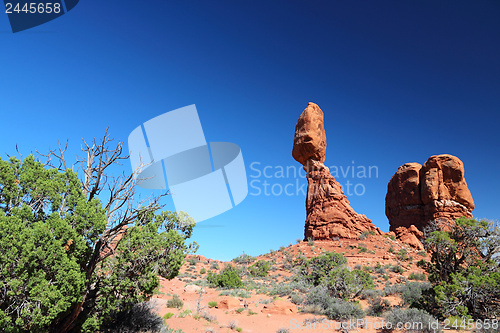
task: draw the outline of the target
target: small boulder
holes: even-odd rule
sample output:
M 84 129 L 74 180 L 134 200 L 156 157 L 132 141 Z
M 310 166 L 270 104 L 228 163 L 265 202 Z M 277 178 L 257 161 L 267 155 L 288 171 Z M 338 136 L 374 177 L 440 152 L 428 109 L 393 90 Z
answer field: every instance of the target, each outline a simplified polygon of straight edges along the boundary
M 217 305 L 217 309 L 224 309 L 228 310 L 231 309 L 240 308 L 241 306 L 239 299 L 232 297 L 227 297 L 218 301 Z
M 261 311 L 262 313 L 273 314 L 283 314 L 281 315 L 296 314 L 297 312 L 297 306 L 289 302 L 281 300 L 277 300 L 269 304 L 266 304 Z

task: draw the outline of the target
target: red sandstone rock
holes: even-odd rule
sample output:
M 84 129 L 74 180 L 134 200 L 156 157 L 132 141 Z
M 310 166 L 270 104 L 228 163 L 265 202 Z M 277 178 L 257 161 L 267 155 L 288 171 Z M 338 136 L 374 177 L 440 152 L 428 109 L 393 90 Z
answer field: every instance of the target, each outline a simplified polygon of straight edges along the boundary
M 373 225 L 371 221 L 365 215 L 357 214 L 352 208 L 340 185 L 330 173 L 328 168 L 322 163 L 314 161 L 310 161 L 309 165 L 303 167 L 307 171 L 308 189 L 307 193 L 306 206 L 307 217 L 305 227 L 305 239 L 311 238 L 318 239 L 329 239 L 336 237 L 355 239 L 364 231 L 373 231 L 377 234 L 381 234 L 380 230 Z
M 218 301 L 217 306 L 218 309 L 230 309 L 239 308 L 242 306 L 241 305 L 240 301 L 236 298 L 230 297 L 228 297 Z
M 311 238 L 318 239 L 330 239 L 334 237 L 338 237 L 355 239 L 364 231 L 373 231 L 377 234 L 382 234 L 381 230 L 376 228 L 366 216 L 358 214 L 352 209 L 340 185 L 330 173 L 328 168 L 324 164 L 326 148 L 326 137 L 322 110 L 315 103 L 309 103 L 299 118 L 296 127 L 292 154 L 295 159 L 302 164 L 307 174 L 308 186 L 306 202 L 307 217 L 305 227 L 305 239 Z
M 296 125 L 295 131 L 294 144 L 292 152 L 293 158 L 303 165 L 310 159 L 321 162 L 325 162 L 326 146 L 326 136 L 324 128 L 324 116 L 322 110 L 314 103 L 310 102 L 300 116 Z
M 397 239 L 405 243 L 418 250 L 424 250 L 424 247 L 420 240 L 424 234 L 419 230 L 413 225 L 412 224 L 409 228 L 403 227 L 401 227 L 397 228 L 395 233 Z
M 413 225 L 421 231 L 427 226 L 430 221 L 437 220 L 449 223 L 462 216 L 472 217 L 471 213 L 474 208 L 474 203 L 464 177 L 464 169 L 462 161 L 453 155 L 437 155 L 429 158 L 423 166 L 417 163 L 407 163 L 400 167 L 389 183 L 386 198 L 386 214 L 390 223 L 390 230 L 394 231 L 400 227 L 409 227 Z
M 388 185 L 388 190 L 386 196 L 386 215 L 390 222 L 391 226 L 390 230 L 393 231 L 398 227 L 402 226 L 407 227 L 411 225 L 416 225 L 420 227 L 424 218 L 424 211 L 420 193 L 420 171 L 422 167 L 419 163 L 407 163 L 398 168 L 397 172 L 391 179 Z
M 264 305 L 263 309 L 260 311 L 264 313 L 275 314 L 296 314 L 297 312 L 297 307 L 293 304 L 292 303 L 281 300 L 277 300 L 272 303 Z

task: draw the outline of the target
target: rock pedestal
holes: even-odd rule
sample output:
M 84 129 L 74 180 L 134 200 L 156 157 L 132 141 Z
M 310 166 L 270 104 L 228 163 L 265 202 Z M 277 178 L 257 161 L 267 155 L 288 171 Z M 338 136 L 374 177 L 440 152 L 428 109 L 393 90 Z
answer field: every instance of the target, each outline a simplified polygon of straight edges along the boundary
M 307 215 L 304 234 L 305 239 L 313 238 L 318 240 L 336 237 L 349 238 L 357 238 L 363 231 L 371 231 L 381 235 L 381 231 L 372 224 L 371 220 L 364 215 L 357 214 L 352 208 L 340 185 L 330 173 L 328 168 L 324 165 L 326 149 L 326 137 L 324 126 L 323 112 L 315 103 L 310 103 L 300 116 L 296 126 L 292 155 L 298 162 L 302 164 L 307 174 L 308 185 L 306 203 L 306 209 Z

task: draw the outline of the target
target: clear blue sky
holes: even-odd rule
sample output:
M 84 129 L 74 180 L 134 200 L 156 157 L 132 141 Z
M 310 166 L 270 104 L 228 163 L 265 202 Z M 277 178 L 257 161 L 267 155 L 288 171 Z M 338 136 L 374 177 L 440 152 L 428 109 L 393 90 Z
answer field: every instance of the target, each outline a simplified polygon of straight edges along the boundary
M 325 113 L 328 166 L 376 166 L 379 174 L 368 178 L 338 176 L 340 184 L 358 184 L 358 194 L 349 196 L 353 209 L 370 217 L 384 232 L 389 228 L 383 205 L 388 181 L 400 165 L 407 162 L 423 163 L 432 155 L 446 153 L 458 156 L 465 164 L 465 176 L 476 204 L 475 217 L 499 220 L 500 68 L 500 3 L 496 1 L 195 1 L 160 1 L 134 2 L 104 0 L 81 2 L 68 14 L 37 28 L 12 34 L 6 14 L 0 15 L 1 62 L 0 117 L 0 154 L 15 154 L 16 143 L 23 154 L 55 147 L 57 140 L 69 139 L 72 157 L 78 152 L 81 138 L 90 139 L 101 136 L 107 126 L 115 138 L 126 141 L 130 132 L 145 121 L 170 110 L 196 103 L 207 141 L 232 141 L 241 147 L 249 178 L 264 181 L 249 165 L 258 161 L 260 171 L 265 166 L 301 167 L 291 156 L 295 122 L 309 101 L 317 102 Z M 305 195 L 255 196 L 256 190 L 250 186 L 248 197 L 234 209 L 199 224 L 193 237 L 200 245 L 199 253 L 213 258 L 228 260 L 244 252 L 255 255 L 274 249 L 303 237 L 305 214 Z M 289 174 L 289 178 L 269 178 L 268 182 L 277 188 L 298 180 Z M 299 186 L 306 183 L 305 178 L 298 178 Z M 173 208 L 169 198 L 167 208 Z

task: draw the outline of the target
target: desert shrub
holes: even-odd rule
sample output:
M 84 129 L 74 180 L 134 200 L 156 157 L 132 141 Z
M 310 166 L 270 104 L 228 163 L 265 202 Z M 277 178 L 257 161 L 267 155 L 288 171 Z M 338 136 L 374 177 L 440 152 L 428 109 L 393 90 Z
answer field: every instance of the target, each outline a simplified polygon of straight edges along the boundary
M 22 160 L 12 157 L 8 161 L 0 159 L 0 331 L 10 332 L 62 332 L 72 325 L 75 331 L 97 331 L 105 321 L 112 321 L 116 314 L 128 311 L 138 311 L 137 306 L 157 292 L 160 281 L 158 276 L 169 279 L 177 276 L 187 254 L 195 248 L 185 243 L 191 235 L 194 225 L 189 217 L 179 213 L 159 212 L 158 197 L 151 198 L 151 204 L 139 205 L 129 197 L 135 192 L 135 177 L 113 177 L 109 171 L 121 158 L 121 143 L 114 149 L 108 135 L 102 141 L 98 140 L 84 148 L 84 156 L 79 165 L 61 164 L 59 168 L 54 168 L 37 160 L 31 155 Z M 99 193 L 108 187 L 113 190 L 105 196 Z M 84 187 L 81 178 L 87 183 Z M 110 245 L 115 247 L 110 252 Z
M 193 313 L 192 312 L 190 309 L 187 309 L 182 312 L 178 314 L 179 319 L 180 318 L 184 318 Z
M 404 272 L 404 269 L 398 264 L 396 265 L 394 265 L 390 267 L 390 271 L 395 272 L 393 273 L 398 273 L 400 274 Z
M 237 288 L 242 286 L 242 282 L 238 274 L 236 269 L 232 266 L 228 265 L 218 274 L 210 272 L 207 275 L 207 282 L 212 286 L 224 288 Z
M 166 326 L 164 331 L 161 333 L 184 333 L 184 331 L 180 329 L 176 330 L 172 328 L 170 328 L 167 326 Z M 209 332 L 208 329 L 207 332 Z M 215 333 L 215 331 L 212 332 Z
M 302 307 L 301 312 L 305 313 L 309 313 L 319 315 L 323 315 L 324 313 L 324 309 L 319 305 L 310 305 L 310 304 Z
M 425 274 L 421 273 L 418 273 L 412 272 L 408 277 L 409 280 L 414 280 L 425 281 L 426 279 L 426 278 Z
M 289 333 L 290 331 L 286 328 L 281 328 L 277 330 L 276 333 Z
M 394 329 L 398 328 L 403 327 L 407 328 L 406 331 L 409 332 L 434 333 L 439 330 L 439 323 L 436 319 L 426 312 L 422 310 L 413 308 L 407 309 L 394 309 L 391 311 L 386 313 L 384 317 L 386 322 L 386 326 Z M 408 325 L 406 327 L 404 325 Z
M 228 328 L 233 330 L 236 329 L 237 325 L 238 327 L 237 321 L 233 320 L 231 320 L 227 325 Z
M 174 295 L 173 298 L 169 299 L 167 302 L 166 306 L 169 308 L 176 308 L 180 309 L 182 308 L 184 304 L 182 300 L 180 299 L 178 295 Z
M 206 311 L 203 311 L 200 315 L 201 317 L 210 322 L 214 322 L 217 321 L 217 317 L 214 315 L 213 315 Z
M 420 267 L 425 268 L 427 264 L 427 261 L 423 259 L 420 259 L 417 263 L 417 267 Z
M 234 289 L 230 290 L 225 290 L 221 291 L 219 295 L 222 296 L 228 296 L 244 298 L 248 298 L 251 296 L 251 292 L 248 291 L 244 289 Z
M 354 298 L 360 295 L 364 290 L 373 288 L 373 281 L 369 273 L 361 270 L 351 270 L 347 267 L 344 266 L 331 270 L 326 281 L 326 285 L 331 296 L 338 298 L 345 299 L 345 300 Z
M 380 291 L 382 290 L 374 289 L 366 289 L 368 290 L 364 290 L 361 294 L 361 298 L 364 299 L 373 299 L 379 297 L 384 296 L 384 292 Z
M 290 295 L 290 299 L 293 304 L 299 305 L 303 303 L 304 302 L 304 298 L 298 294 L 297 293 L 293 293 Z
M 386 237 L 394 241 L 396 240 L 395 236 L 391 235 L 383 235 Z
M 341 320 L 354 319 L 352 320 L 360 319 L 365 317 L 365 313 L 357 304 L 338 299 L 335 299 L 324 311 L 324 313 L 328 319 L 333 320 Z
M 406 249 L 403 248 L 398 251 L 397 256 L 399 260 L 404 261 L 408 260 L 408 253 Z
M 170 312 L 166 313 L 163 317 L 164 320 L 167 320 L 174 316 L 174 313 Z
M 311 288 L 311 290 L 307 293 L 305 303 L 307 305 L 319 305 L 322 309 L 326 309 L 332 302 L 333 301 L 330 295 L 327 287 L 322 285 L 323 286 L 318 286 Z
M 271 264 L 268 262 L 264 260 L 260 260 L 256 262 L 251 266 L 250 266 L 248 270 L 251 275 L 257 277 L 264 277 L 268 275 L 269 271 L 271 268 Z
M 379 263 L 378 262 L 374 269 L 375 272 L 379 274 L 384 274 L 386 273 L 386 269 Z
M 369 300 L 370 307 L 369 305 L 368 313 L 369 315 L 378 316 L 382 315 L 385 312 L 391 308 L 389 301 L 380 297 L 376 297 Z
M 274 296 L 276 295 L 281 297 L 284 296 L 290 295 L 293 291 L 293 289 L 291 285 L 289 284 L 280 283 L 278 284 L 273 286 L 269 291 L 269 295 Z
M 307 262 L 308 259 L 302 254 L 300 254 L 294 258 L 293 261 L 292 266 L 295 267 L 299 267 L 303 265 Z
M 330 252 L 328 252 L 319 256 L 310 259 L 303 265 L 299 269 L 299 276 L 301 277 L 310 284 L 316 286 L 320 284 L 321 280 L 327 276 L 331 270 L 344 264 L 348 261 L 346 259 L 342 254 Z
M 116 332 L 121 332 L 138 333 L 147 331 L 152 333 L 161 332 L 164 327 L 164 320 L 157 314 L 153 310 L 153 305 L 149 302 L 145 302 L 136 304 L 130 309 L 113 313 L 108 320 L 103 323 L 100 330 L 107 333 Z
M 405 284 L 402 288 L 401 293 L 404 303 L 410 306 L 415 306 L 422 296 L 422 292 L 432 287 L 429 283 L 410 282 Z
M 188 259 L 188 261 L 191 266 L 195 266 L 199 261 L 199 260 L 195 258 L 192 258 Z
M 247 254 L 244 253 L 239 256 L 233 259 L 232 261 L 238 264 L 249 264 L 255 261 L 255 257 L 251 256 Z
M 208 304 L 209 308 L 213 308 L 213 307 L 217 306 L 217 302 L 215 301 L 212 301 L 208 302 Z
M 444 317 L 455 316 L 469 316 L 475 319 L 491 319 L 499 316 L 500 312 L 500 261 L 500 227 L 490 222 L 464 218 L 458 218 L 455 224 L 449 225 L 448 232 L 436 230 L 426 230 L 425 234 L 428 236 L 424 242 L 424 246 L 431 255 L 431 261 L 423 266 L 429 274 L 428 279 L 433 288 L 423 294 L 422 307 L 429 309 L 436 315 Z
M 218 270 L 219 268 L 219 264 L 215 261 L 213 261 L 210 266 L 210 269 Z
M 200 270 L 200 274 L 205 274 L 206 273 L 206 269 L 205 268 L 201 268 Z
M 395 253 L 395 251 L 393 247 L 391 246 L 388 250 L 389 253 Z
M 358 236 L 359 240 L 365 240 L 368 236 L 369 238 L 370 233 L 367 231 L 363 231 L 359 236 L 359 238 Z
M 398 284 L 391 285 L 390 283 L 389 283 L 384 286 L 384 292 L 386 296 L 402 293 L 402 292 L 404 285 Z
M 310 237 L 307 239 L 307 245 L 310 246 L 314 246 L 314 238 Z
M 367 248 L 365 246 L 359 245 L 358 248 L 358 253 L 363 253 L 367 252 Z

